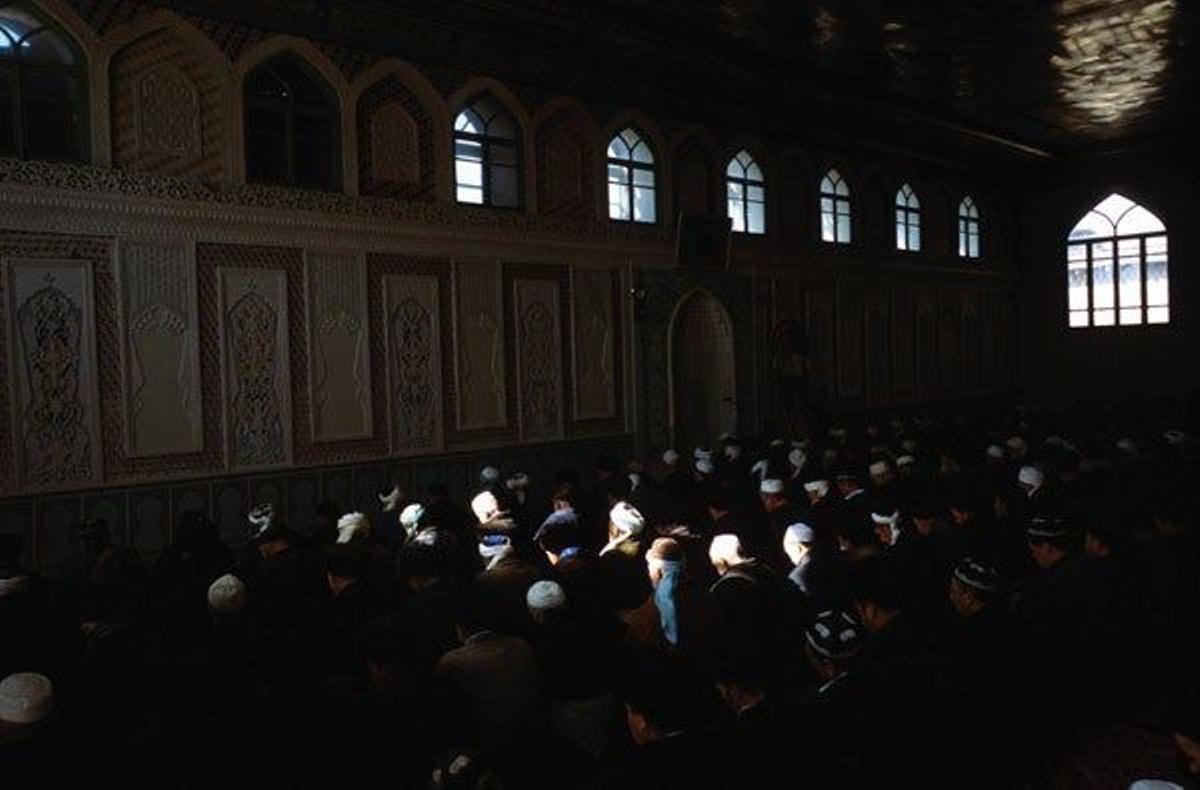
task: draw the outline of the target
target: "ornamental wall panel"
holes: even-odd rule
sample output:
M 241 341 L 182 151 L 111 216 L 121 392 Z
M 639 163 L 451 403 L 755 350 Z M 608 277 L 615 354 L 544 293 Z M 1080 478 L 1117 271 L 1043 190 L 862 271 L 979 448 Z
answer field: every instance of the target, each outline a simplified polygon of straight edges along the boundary
M 455 318 L 453 335 L 455 356 L 456 426 L 459 431 L 498 428 L 507 426 L 505 352 L 502 301 L 500 286 L 500 267 L 494 263 L 456 262 L 454 266 L 453 287 Z
M 440 450 L 443 445 L 443 401 L 441 343 L 442 335 L 438 278 L 433 275 L 395 275 L 384 276 L 384 300 L 389 448 L 392 454 L 407 454 Z
M 125 452 L 128 457 L 156 456 L 200 452 L 203 448 L 203 424 L 200 383 L 199 334 L 194 246 L 190 240 L 125 240 L 119 244 L 117 260 Z
M 305 265 L 311 429 L 314 443 L 369 438 L 373 433 L 372 394 L 367 305 L 366 265 L 363 256 L 353 253 L 308 250 L 305 257 Z
M 12 423 L 10 438 L 14 453 L 18 486 L 27 490 L 62 489 L 96 484 L 101 478 L 101 446 L 92 269 L 88 261 L 8 258 L 3 261 L 10 407 Z
M 560 295 L 557 281 L 542 279 L 516 279 L 513 285 L 514 320 L 517 384 L 517 407 L 519 434 L 522 440 L 546 440 L 561 439 L 563 435 L 563 365 L 560 314 Z
M 613 298 L 615 272 L 610 270 L 573 269 L 571 273 L 573 296 L 572 303 L 572 357 L 574 404 L 574 419 L 579 420 L 611 418 L 616 415 L 614 321 Z
M 291 390 L 289 362 L 287 272 L 270 269 L 242 268 L 218 268 L 224 441 L 227 468 L 238 470 L 274 467 L 290 463 L 292 456 Z

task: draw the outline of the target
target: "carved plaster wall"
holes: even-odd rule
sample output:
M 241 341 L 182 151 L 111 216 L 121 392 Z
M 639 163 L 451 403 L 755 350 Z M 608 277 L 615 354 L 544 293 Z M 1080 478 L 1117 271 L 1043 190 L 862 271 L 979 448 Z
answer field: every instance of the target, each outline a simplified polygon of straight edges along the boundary
M 366 265 L 363 256 L 354 253 L 314 251 L 306 252 L 305 267 L 309 362 L 310 410 L 313 440 L 317 442 L 364 438 L 372 436 L 372 397 L 368 334 L 366 280 Z

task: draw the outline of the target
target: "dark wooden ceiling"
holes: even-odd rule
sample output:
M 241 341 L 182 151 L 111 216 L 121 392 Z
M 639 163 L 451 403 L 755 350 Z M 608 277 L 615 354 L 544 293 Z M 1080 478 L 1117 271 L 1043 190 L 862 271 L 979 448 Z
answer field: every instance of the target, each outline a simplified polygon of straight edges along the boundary
M 224 15 L 257 16 L 257 21 L 309 35 L 326 35 L 434 65 L 464 66 L 540 88 L 619 103 L 645 104 L 711 123 L 714 115 L 755 118 L 775 126 L 812 128 L 833 136 L 846 134 L 912 149 L 956 139 L 969 150 L 994 151 L 1031 159 L 1073 157 L 1179 137 L 1200 127 L 1200 58 L 1197 54 L 1199 0 L 248 0 L 237 4 L 212 0 L 175 0 L 174 5 Z

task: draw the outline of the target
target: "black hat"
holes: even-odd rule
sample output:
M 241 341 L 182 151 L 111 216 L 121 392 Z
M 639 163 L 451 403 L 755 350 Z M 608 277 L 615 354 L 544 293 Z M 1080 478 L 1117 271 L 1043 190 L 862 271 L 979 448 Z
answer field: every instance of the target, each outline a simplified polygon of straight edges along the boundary
M 860 653 L 864 644 L 864 634 L 858 622 L 848 614 L 839 610 L 828 610 L 818 614 L 813 624 L 806 629 L 805 637 L 809 648 L 818 655 L 826 659 L 843 660 L 852 658 Z

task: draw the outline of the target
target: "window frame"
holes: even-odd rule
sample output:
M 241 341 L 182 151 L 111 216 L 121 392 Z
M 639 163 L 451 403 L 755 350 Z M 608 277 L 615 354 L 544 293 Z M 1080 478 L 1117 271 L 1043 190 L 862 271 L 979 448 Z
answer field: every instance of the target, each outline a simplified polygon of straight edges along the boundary
M 834 166 L 827 169 L 818 183 L 818 232 L 823 243 L 837 245 L 850 245 L 854 238 L 854 227 L 852 193 L 849 182 L 838 167 Z M 824 219 L 827 213 L 833 218 L 832 226 L 833 238 L 826 238 L 824 232 Z M 840 226 L 839 217 L 846 217 L 847 237 L 843 239 L 838 232 Z M 836 182 L 831 181 L 832 191 L 826 191 L 824 185 L 831 175 L 836 176 Z M 846 188 L 846 194 L 842 195 L 837 193 L 838 183 Z M 831 211 L 827 212 L 824 205 L 827 200 L 831 202 Z
M 731 203 L 738 201 L 743 229 L 739 230 L 733 225 L 731 232 L 747 236 L 765 236 L 767 232 L 767 217 L 765 175 L 756 180 L 750 177 L 748 173 L 750 167 L 754 165 L 762 175 L 762 167 L 747 149 L 741 149 L 731 157 L 726 167 L 726 213 L 732 223 L 734 219 Z M 762 210 L 762 229 L 757 231 L 750 230 L 750 206 L 753 202 L 759 204 Z M 749 196 L 751 187 L 759 189 L 761 193 L 761 200 L 752 200 Z M 729 175 L 729 169 L 735 162 L 739 166 L 742 176 Z M 739 198 L 730 197 L 730 188 L 734 185 L 740 187 L 741 193 Z M 747 161 L 740 161 L 743 154 Z
M 29 128 L 29 116 L 26 98 L 31 75 L 52 74 L 71 81 L 75 97 L 73 107 L 76 120 L 75 140 L 76 152 L 75 157 L 60 155 L 40 161 L 73 162 L 90 162 L 90 92 L 88 59 L 81 45 L 67 29 L 40 11 L 35 4 L 26 2 L 0 2 L 0 12 L 11 9 L 20 11 L 33 18 L 38 24 L 15 41 L 6 29 L 0 33 L 7 40 L 10 56 L 0 56 L 0 80 L 7 83 L 11 94 L 9 98 L 13 138 L 11 151 L 0 154 L 24 161 L 30 161 L 28 140 L 34 136 Z M 76 60 L 75 64 L 26 62 L 20 55 L 21 45 L 33 37 L 48 32 L 55 35 L 71 50 Z
M 344 175 L 342 165 L 341 107 L 334 89 L 315 68 L 296 53 L 283 52 L 266 59 L 249 70 L 242 81 L 243 103 L 243 135 L 245 142 L 251 139 L 251 114 L 256 111 L 267 111 L 282 114 L 286 173 L 285 180 L 251 180 L 250 145 L 244 145 L 245 170 L 248 183 L 337 192 L 344 188 Z M 285 61 L 291 61 L 301 73 L 314 83 L 327 100 L 320 113 L 314 109 L 317 105 L 297 103 L 293 98 L 283 99 L 275 97 L 249 96 L 248 83 L 260 70 L 272 68 Z M 299 182 L 296 123 L 298 119 L 326 120 L 330 126 L 332 143 L 329 155 L 330 180 L 327 184 L 318 185 Z M 275 78 L 286 84 L 286 80 L 277 74 Z
M 894 203 L 895 217 L 895 249 L 900 252 L 919 253 L 922 248 L 922 236 L 921 209 L 919 197 L 909 182 L 904 182 L 897 190 Z M 916 246 L 911 245 L 912 234 L 914 230 L 916 235 Z M 901 244 L 900 230 L 903 229 L 903 244 Z
M 483 207 L 502 210 L 519 211 L 523 209 L 525 180 L 523 169 L 522 131 L 515 113 L 494 94 L 485 91 L 476 95 L 462 104 L 452 117 L 451 130 L 451 154 L 454 174 L 453 178 L 454 200 L 456 205 Z M 493 167 L 509 167 L 509 165 L 493 163 L 493 152 L 494 148 L 510 148 L 513 156 L 514 195 L 515 199 L 513 205 L 502 205 L 493 202 Z M 460 159 L 458 152 L 459 140 L 478 144 L 480 152 L 481 181 L 479 186 L 460 183 L 458 179 L 458 166 Z M 505 114 L 512 125 L 515 134 L 511 139 L 488 133 L 492 123 L 501 113 Z M 479 133 L 457 130 L 458 120 L 465 112 L 470 112 L 483 123 L 484 131 Z M 481 101 L 489 98 L 499 107 L 499 111 L 485 120 L 484 115 L 474 108 Z M 482 196 L 481 202 L 462 201 L 459 197 L 459 189 L 464 186 L 471 189 L 479 189 Z
M 658 184 L 658 159 L 656 151 L 649 138 L 638 127 L 631 125 L 623 125 L 609 137 L 605 145 L 605 191 L 608 219 L 613 222 L 654 226 L 659 224 L 661 211 Z M 634 194 L 637 189 L 650 191 L 653 195 L 654 217 L 649 220 L 636 218 Z M 621 186 L 628 201 L 628 217 L 613 217 L 612 204 L 608 196 L 609 189 L 614 185 Z M 624 159 L 611 156 L 608 150 L 616 138 L 621 138 L 623 143 L 630 151 L 629 157 Z M 635 159 L 632 152 L 636 145 L 645 146 L 650 158 L 650 162 L 640 162 Z M 608 169 L 614 165 L 625 169 L 625 181 L 614 181 L 611 177 Z M 635 172 L 649 173 L 650 186 L 636 184 Z M 622 135 L 626 132 L 631 132 L 637 139 L 637 144 L 630 147 Z
M 978 261 L 983 257 L 983 252 L 980 211 L 977 204 L 969 194 L 963 197 L 958 206 L 958 257 L 965 260 Z M 973 237 L 975 244 L 975 254 L 971 254 L 970 242 Z M 974 213 L 967 213 L 968 209 Z

